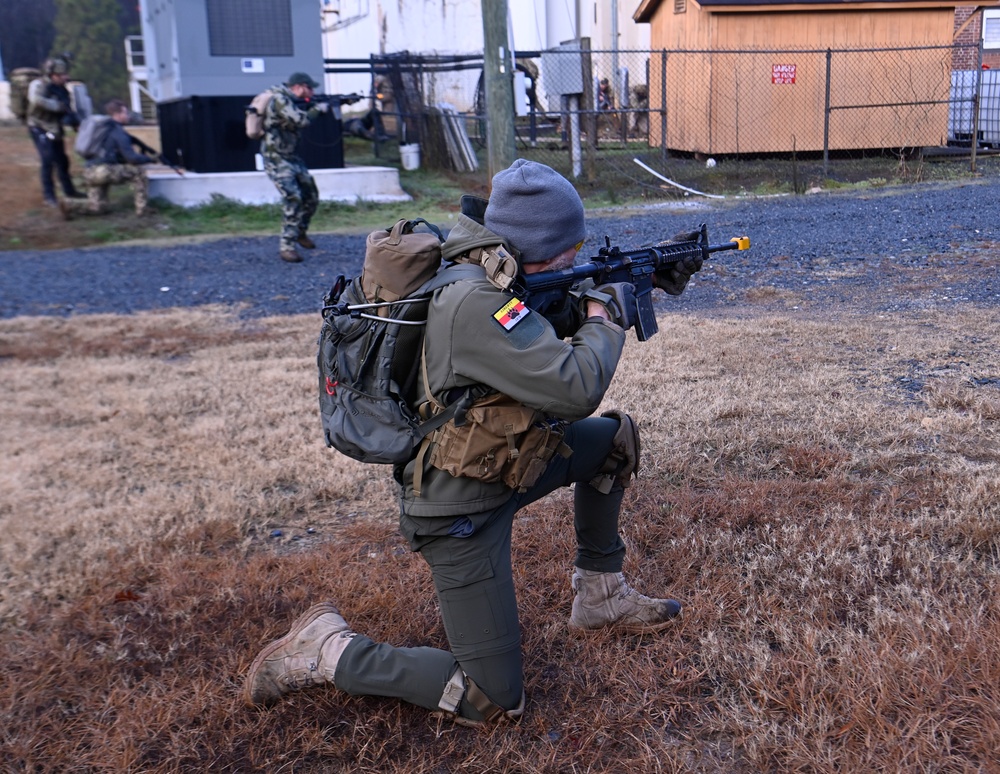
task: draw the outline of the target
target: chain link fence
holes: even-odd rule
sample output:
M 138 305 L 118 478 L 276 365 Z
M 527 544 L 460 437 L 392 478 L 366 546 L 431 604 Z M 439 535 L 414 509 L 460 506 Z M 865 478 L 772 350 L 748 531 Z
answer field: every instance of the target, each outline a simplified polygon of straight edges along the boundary
M 595 180 L 610 167 L 621 169 L 635 158 L 661 168 L 672 159 L 747 161 L 793 157 L 821 159 L 825 175 L 843 159 L 887 151 L 903 157 L 924 148 L 968 147 L 973 156 L 979 148 L 1000 148 L 1000 72 L 981 69 L 982 51 L 976 45 L 855 49 L 748 50 L 590 50 L 583 40 L 545 51 L 517 52 L 514 77 L 514 106 L 517 155 L 548 163 L 572 179 Z M 486 107 L 481 56 L 443 57 L 403 53 L 362 60 L 327 60 L 327 72 L 369 73 L 373 85 L 370 107 L 380 111 L 391 140 L 375 150 L 391 161 L 394 144 L 420 144 L 425 166 L 481 175 L 490 114 Z

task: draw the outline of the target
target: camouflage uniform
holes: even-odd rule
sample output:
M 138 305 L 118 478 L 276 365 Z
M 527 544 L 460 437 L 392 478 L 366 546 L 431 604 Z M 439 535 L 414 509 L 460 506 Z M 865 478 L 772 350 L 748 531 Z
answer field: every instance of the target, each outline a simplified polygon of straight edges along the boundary
M 297 153 L 300 130 L 316 118 L 321 111 L 315 106 L 305 110 L 298 105 L 292 92 L 286 86 L 277 86 L 272 89 L 274 95 L 265 112 L 264 129 L 260 152 L 263 158 L 265 172 L 275 185 L 282 197 L 283 223 L 281 232 L 280 249 L 294 251 L 297 240 L 305 235 L 318 205 L 319 197 L 317 186 L 307 167 Z
M 108 123 L 107 133 L 102 143 L 102 151 L 98 156 L 88 162 L 83 174 L 87 189 L 87 201 L 64 201 L 59 204 L 67 217 L 78 214 L 104 214 L 110 210 L 109 187 L 115 184 L 132 183 L 136 216 L 144 216 L 148 206 L 148 179 L 143 166 L 157 160 L 132 149 L 133 139 L 116 120 L 110 119 Z
M 79 122 L 72 109 L 69 93 L 65 86 L 56 84 L 46 75 L 31 82 L 28 88 L 28 107 L 26 123 L 41 160 L 40 179 L 44 199 L 51 204 L 55 202 L 53 172 L 57 175 L 64 194 L 69 197 L 81 196 L 75 188 L 70 175 L 70 161 L 64 146 L 64 128 L 66 124 L 77 126 Z

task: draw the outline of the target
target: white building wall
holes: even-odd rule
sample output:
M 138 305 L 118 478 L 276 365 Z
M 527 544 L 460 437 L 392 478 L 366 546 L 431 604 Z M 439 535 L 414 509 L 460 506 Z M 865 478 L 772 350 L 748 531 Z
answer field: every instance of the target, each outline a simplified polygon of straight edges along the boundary
M 428 54 L 481 54 L 483 45 L 481 0 L 319 0 L 324 10 L 324 57 L 341 59 L 368 59 L 372 54 L 407 52 Z M 579 37 L 590 37 L 592 49 L 612 50 L 612 0 L 508 0 L 509 26 L 513 51 L 543 50 Z M 649 24 L 636 24 L 631 17 L 640 0 L 625 0 L 617 3 L 619 49 L 646 50 L 650 44 Z M 464 111 L 471 108 L 479 73 L 478 69 L 441 82 L 431 101 L 447 102 Z M 325 89 L 330 93 L 367 93 L 371 79 L 366 75 L 326 75 Z

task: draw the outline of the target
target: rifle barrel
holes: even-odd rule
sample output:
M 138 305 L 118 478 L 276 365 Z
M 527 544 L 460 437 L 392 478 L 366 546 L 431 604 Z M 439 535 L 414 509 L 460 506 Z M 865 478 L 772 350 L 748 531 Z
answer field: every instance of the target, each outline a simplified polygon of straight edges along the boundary
M 627 252 L 616 252 L 564 269 L 522 276 L 521 281 L 529 293 L 542 291 L 560 287 L 568 287 L 577 281 L 592 276 L 598 283 L 600 277 L 625 265 L 645 265 L 650 272 L 658 270 L 673 262 L 681 260 L 685 257 L 731 250 L 744 250 L 750 247 L 749 237 L 736 237 L 729 242 L 703 247 L 699 242 L 685 242 L 651 247 Z

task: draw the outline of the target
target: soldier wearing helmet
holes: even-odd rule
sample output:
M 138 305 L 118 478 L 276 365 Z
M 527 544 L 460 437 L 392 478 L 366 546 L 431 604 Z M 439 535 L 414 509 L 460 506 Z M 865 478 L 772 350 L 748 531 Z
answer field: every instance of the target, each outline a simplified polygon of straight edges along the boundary
M 28 89 L 27 125 L 39 155 L 41 164 L 40 175 L 43 198 L 47 206 L 58 206 L 55 194 L 54 176 L 58 176 L 59 182 L 65 196 L 71 198 L 83 198 L 84 194 L 76 190 L 70 175 L 70 161 L 65 149 L 64 136 L 66 126 L 79 127 L 79 120 L 74 111 L 66 84 L 69 79 L 70 63 L 66 57 L 54 57 L 46 60 L 42 67 L 43 76 L 31 82 Z

